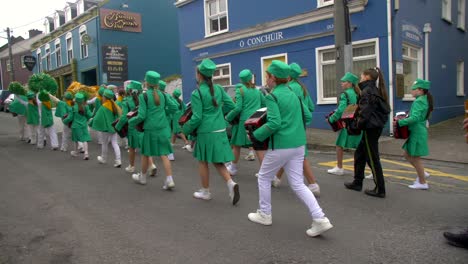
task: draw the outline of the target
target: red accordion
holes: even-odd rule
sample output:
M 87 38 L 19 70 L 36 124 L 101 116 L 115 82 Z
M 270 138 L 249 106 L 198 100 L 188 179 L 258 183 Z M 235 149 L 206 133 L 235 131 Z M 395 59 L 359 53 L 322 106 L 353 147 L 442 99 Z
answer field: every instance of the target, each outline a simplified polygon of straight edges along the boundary
M 396 121 L 396 125 L 394 128 L 394 137 L 398 139 L 407 139 L 409 136 L 410 132 L 408 126 L 399 126 L 398 123 L 399 120 L 404 119 L 408 117 L 408 114 L 405 112 L 397 112 L 395 115 L 394 120 Z
M 71 121 L 66 125 L 70 128 L 71 128 L 73 121 Z M 67 114 L 63 114 L 65 115 L 62 117 L 62 120 L 66 119 L 68 117 L 68 113 Z
M 178 124 L 182 126 L 186 123 L 191 119 L 192 115 L 193 111 L 192 113 L 191 103 L 190 103 L 186 105 L 188 106 L 187 107 L 185 111 L 181 117 L 180 118 L 178 122 L 180 123 Z
M 138 108 L 137 106 L 134 110 L 127 113 L 127 119 L 129 120 L 137 116 L 138 114 Z M 143 125 L 144 127 L 144 121 L 143 121 L 139 123 L 135 126 L 135 129 L 140 132 L 143 132 L 144 130 Z
M 326 119 L 329 124 L 334 132 L 336 132 L 344 128 L 345 127 L 344 122 L 340 119 L 333 123 L 332 124 L 329 120 L 329 116 L 330 118 L 335 112 L 336 111 L 332 111 L 331 113 L 326 116 Z
M 249 135 L 252 135 L 254 131 L 266 123 L 267 119 L 267 108 L 261 108 L 256 111 L 250 118 L 245 121 L 244 125 L 245 129 L 249 132 Z M 251 138 L 252 140 L 253 148 L 256 150 L 267 150 L 269 145 L 269 141 L 268 139 L 262 142 L 256 141 L 257 140 Z
M 127 137 L 128 133 L 128 123 L 127 123 L 119 130 L 116 129 L 116 125 L 119 123 L 120 119 L 116 119 L 112 124 L 112 126 L 120 137 L 123 138 Z

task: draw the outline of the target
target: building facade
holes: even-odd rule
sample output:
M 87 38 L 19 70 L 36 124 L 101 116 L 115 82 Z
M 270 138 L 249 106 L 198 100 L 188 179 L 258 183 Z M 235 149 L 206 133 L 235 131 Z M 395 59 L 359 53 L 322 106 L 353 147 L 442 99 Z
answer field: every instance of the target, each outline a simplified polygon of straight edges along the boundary
M 180 74 L 180 58 L 178 52 L 178 40 L 176 11 L 171 1 L 133 1 L 128 4 L 115 0 L 98 1 L 94 0 L 81 0 L 72 3 L 68 2 L 62 11 L 57 11 L 53 17 L 47 17 L 44 21 L 47 35 L 32 46 L 32 53 L 39 59 L 34 72 L 45 72 L 51 74 L 58 82 L 62 93 L 74 80 L 87 85 L 94 85 L 105 83 L 121 86 L 127 79 L 142 80 L 146 71 L 151 70 L 157 70 L 164 76 L 175 74 Z
M 254 73 L 256 85 L 265 85 L 265 71 L 273 59 L 283 60 L 288 63 L 297 62 L 304 69 L 300 79 L 306 86 L 316 106 L 312 127 L 321 128 L 329 128 L 324 117 L 336 108 L 337 89 L 341 89 L 335 75 L 335 61 L 333 13 L 334 13 L 333 0 L 297 0 L 292 3 L 276 0 L 257 0 L 255 5 L 261 7 L 261 12 L 255 8 L 248 8 L 250 2 L 246 0 L 178 0 L 175 4 L 178 10 L 179 19 L 180 47 L 184 94 L 189 94 L 196 88 L 195 75 L 195 67 L 203 58 L 210 58 L 219 66 L 213 78 L 216 83 L 223 85 L 232 85 L 239 82 L 238 73 L 243 69 L 248 68 Z M 358 75 L 365 69 L 377 66 L 384 71 L 393 111 L 408 110 L 412 99 L 408 97 L 408 90 L 412 82 L 417 78 L 425 78 L 424 72 L 420 68 L 414 69 L 413 56 L 415 44 L 418 48 L 421 43 L 414 43 L 411 37 L 415 28 L 423 32 L 424 23 L 431 23 L 433 30 L 429 37 L 430 41 L 429 51 L 430 65 L 440 64 L 444 55 L 451 54 L 443 59 L 445 65 L 457 65 L 456 61 L 465 61 L 468 54 L 461 49 L 468 44 L 465 31 L 441 19 L 441 1 L 413 1 L 349 0 L 348 4 L 351 22 L 353 47 L 353 72 Z M 447 84 L 446 78 L 452 78 L 450 85 L 455 86 L 457 76 L 455 70 L 443 75 L 438 66 L 429 67 L 430 78 L 433 82 L 433 92 L 436 98 L 436 110 L 430 122 L 438 122 L 463 112 L 462 100 L 465 96 L 446 96 L 445 91 Z M 450 34 L 450 38 L 458 43 L 453 48 L 442 38 L 443 34 Z M 452 13 L 456 14 L 457 7 L 452 5 Z M 427 14 L 415 12 L 427 9 Z M 446 54 L 439 51 L 443 48 L 447 48 Z M 420 48 L 417 52 L 424 53 Z

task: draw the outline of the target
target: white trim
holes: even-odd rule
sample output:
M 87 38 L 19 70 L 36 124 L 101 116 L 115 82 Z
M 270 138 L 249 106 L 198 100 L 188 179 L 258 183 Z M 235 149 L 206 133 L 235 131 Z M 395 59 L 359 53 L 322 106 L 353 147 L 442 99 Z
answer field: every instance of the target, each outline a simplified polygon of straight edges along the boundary
M 58 38 L 54 41 L 54 45 L 61 44 L 61 42 L 60 38 Z
M 464 70 L 464 61 L 458 61 L 457 64 L 457 96 L 465 96 L 465 89 Z
M 389 82 L 388 89 L 390 109 L 389 119 L 389 123 L 391 123 L 393 119 L 394 98 L 393 83 L 394 74 L 393 71 L 393 40 L 392 33 L 393 35 L 392 28 L 392 5 L 391 0 L 387 0 L 387 23 L 388 45 L 388 71 L 389 69 L 388 78 Z M 389 131 L 392 136 L 393 133 L 393 125 L 389 125 Z M 399 3 L 395 3 L 395 5 L 399 6 Z
M 87 26 L 85 25 L 81 25 L 79 28 L 79 33 L 86 32 L 87 30 Z
M 205 33 L 205 38 L 206 38 L 218 35 L 225 33 L 229 31 L 229 23 L 228 0 L 203 0 L 204 10 Z M 216 32 L 212 33 L 210 33 L 210 23 L 208 23 L 208 19 L 209 20 L 207 16 L 208 12 L 207 7 L 207 2 L 217 2 L 217 6 L 219 9 L 219 1 L 225 1 L 226 3 L 226 29 L 224 30 L 220 30 Z
M 48 43 L 46 44 L 45 44 L 44 48 L 45 50 L 49 50 L 50 53 L 50 44 Z M 47 53 L 47 52 L 48 51 L 44 52 Z
M 272 55 L 266 56 L 264 56 L 260 58 L 261 70 L 261 74 L 262 86 L 266 86 L 265 73 L 266 69 L 264 69 L 264 60 L 265 60 L 278 57 L 285 57 L 285 63 L 288 64 L 288 53 L 281 53 L 279 54 Z
M 452 0 L 441 0 L 441 8 L 442 16 L 441 14 L 442 19 L 450 23 L 452 22 Z
M 86 25 L 81 25 L 79 29 L 79 39 L 80 45 L 79 43 L 80 54 L 80 58 L 83 59 L 88 58 L 89 54 L 89 49 L 88 44 L 83 44 L 82 40 L 82 36 L 85 34 L 87 34 L 87 29 Z M 86 51 L 86 56 L 83 55 L 83 46 L 85 46 L 84 48 Z
M 69 65 L 71 62 L 71 61 L 68 55 L 69 51 L 71 50 L 72 57 L 72 59 L 74 58 L 73 45 L 73 39 L 71 31 L 66 34 L 66 43 L 65 41 L 66 47 L 66 60 Z M 70 40 L 71 45 L 70 45 L 69 47 L 68 42 L 69 38 Z M 70 50 L 70 46 L 71 46 L 71 48 Z
M 55 49 L 54 50 L 55 56 L 55 60 L 57 68 L 62 66 L 62 56 L 61 52 L 62 48 L 61 42 L 59 38 L 57 38 L 54 42 Z M 57 44 L 59 47 L 57 50 Z M 56 51 L 58 50 L 58 52 Z M 60 56 L 60 60 L 59 58 Z
M 229 85 L 232 85 L 232 69 L 230 61 L 229 63 L 220 64 L 216 64 L 216 69 L 223 67 L 228 66 L 229 70 Z M 216 80 L 216 79 L 213 75 L 213 81 Z M 225 79 L 223 78 L 217 78 L 220 79 Z
M 328 63 L 322 64 L 321 57 L 320 58 L 321 53 L 325 50 L 334 49 L 336 45 L 329 45 L 327 46 L 317 47 L 316 50 L 316 83 L 317 101 L 317 105 L 336 104 L 337 102 L 336 97 L 325 99 L 323 97 L 323 88 L 321 83 L 322 79 L 322 69 L 321 65 L 325 65 L 335 63 L 337 62 L 334 60 Z M 352 48 L 359 45 L 366 44 L 370 44 L 374 43 L 375 47 L 375 55 L 371 56 L 370 55 L 366 56 L 362 56 L 359 58 L 365 59 L 376 58 L 376 66 L 380 68 L 380 51 L 379 38 L 371 38 L 369 39 L 361 40 L 352 42 Z M 354 54 L 353 56 L 353 64 L 354 62 Z
M 458 0 L 457 19 L 457 28 L 461 30 L 465 31 L 466 27 L 466 0 Z
M 319 8 L 329 6 L 334 5 L 334 0 L 331 0 L 331 2 L 325 3 L 325 0 L 317 0 L 317 8 Z
M 179 0 L 175 2 L 174 5 L 178 8 L 190 3 L 194 1 L 195 0 Z
M 66 37 L 64 38 L 68 39 L 73 37 L 72 32 L 67 32 L 66 35 Z

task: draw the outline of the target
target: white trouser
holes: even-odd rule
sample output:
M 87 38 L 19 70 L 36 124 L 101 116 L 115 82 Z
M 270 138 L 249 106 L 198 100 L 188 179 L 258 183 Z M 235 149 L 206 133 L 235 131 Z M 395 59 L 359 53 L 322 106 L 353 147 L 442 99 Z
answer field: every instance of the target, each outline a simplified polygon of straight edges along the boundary
M 260 211 L 271 216 L 271 182 L 279 170 L 283 167 L 287 175 L 290 187 L 301 201 L 307 206 L 312 219 L 323 218 L 324 214 L 316 199 L 310 190 L 304 183 L 303 171 L 304 151 L 305 151 L 304 146 L 296 148 L 268 150 L 266 153 L 259 172 L 258 181 Z
M 79 150 L 77 149 L 82 149 L 85 155 L 88 155 L 88 142 L 76 142 L 72 143 L 74 144 L 74 150 L 77 151 Z
M 121 160 L 121 155 L 120 148 L 117 141 L 117 135 L 118 134 L 114 133 L 101 132 L 103 143 L 101 146 L 102 154 L 101 152 L 101 157 L 105 160 L 107 160 L 108 148 L 109 141 L 111 143 L 114 150 L 115 158 L 117 160 Z
M 51 126 L 45 129 L 43 126 L 39 126 L 38 137 L 37 147 L 42 148 L 44 147 L 44 139 L 46 135 L 49 137 L 49 140 L 52 148 L 58 148 L 59 144 L 58 145 L 58 140 L 56 131 L 54 125 Z
M 33 145 L 37 144 L 37 140 L 39 128 L 39 126 L 35 125 L 27 125 L 29 126 L 31 142 L 29 143 Z
M 18 118 L 19 132 L 20 138 L 21 140 L 25 140 L 25 139 L 30 137 L 29 127 L 26 123 L 26 116 L 22 115 L 18 115 L 17 118 Z
M 98 144 L 103 144 L 104 140 L 103 139 L 103 132 L 97 131 L 95 132 L 97 132 Z
M 62 136 L 61 149 L 63 150 L 67 150 L 68 146 L 68 144 L 71 140 L 71 129 L 67 126 L 69 125 L 64 124 L 63 129 Z

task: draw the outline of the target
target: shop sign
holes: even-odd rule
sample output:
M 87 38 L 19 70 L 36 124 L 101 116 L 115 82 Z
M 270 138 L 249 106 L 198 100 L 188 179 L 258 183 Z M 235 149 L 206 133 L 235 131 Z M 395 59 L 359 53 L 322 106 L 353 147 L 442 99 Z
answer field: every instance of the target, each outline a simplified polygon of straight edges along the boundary
M 282 30 L 277 32 L 274 32 L 262 35 L 257 36 L 250 38 L 242 40 L 238 43 L 240 48 L 248 47 L 259 46 L 272 42 L 278 41 L 284 39 Z
M 423 34 L 421 28 L 413 24 L 403 21 L 402 24 L 402 37 L 406 40 L 419 43 L 422 43 L 423 39 Z
M 107 76 L 107 82 L 125 82 L 128 78 L 128 51 L 127 46 L 111 45 L 102 45 L 103 67 L 103 71 Z
M 141 15 L 137 13 L 115 10 L 104 9 L 100 9 L 100 14 L 101 28 L 109 30 L 125 31 L 130 32 L 142 32 Z

